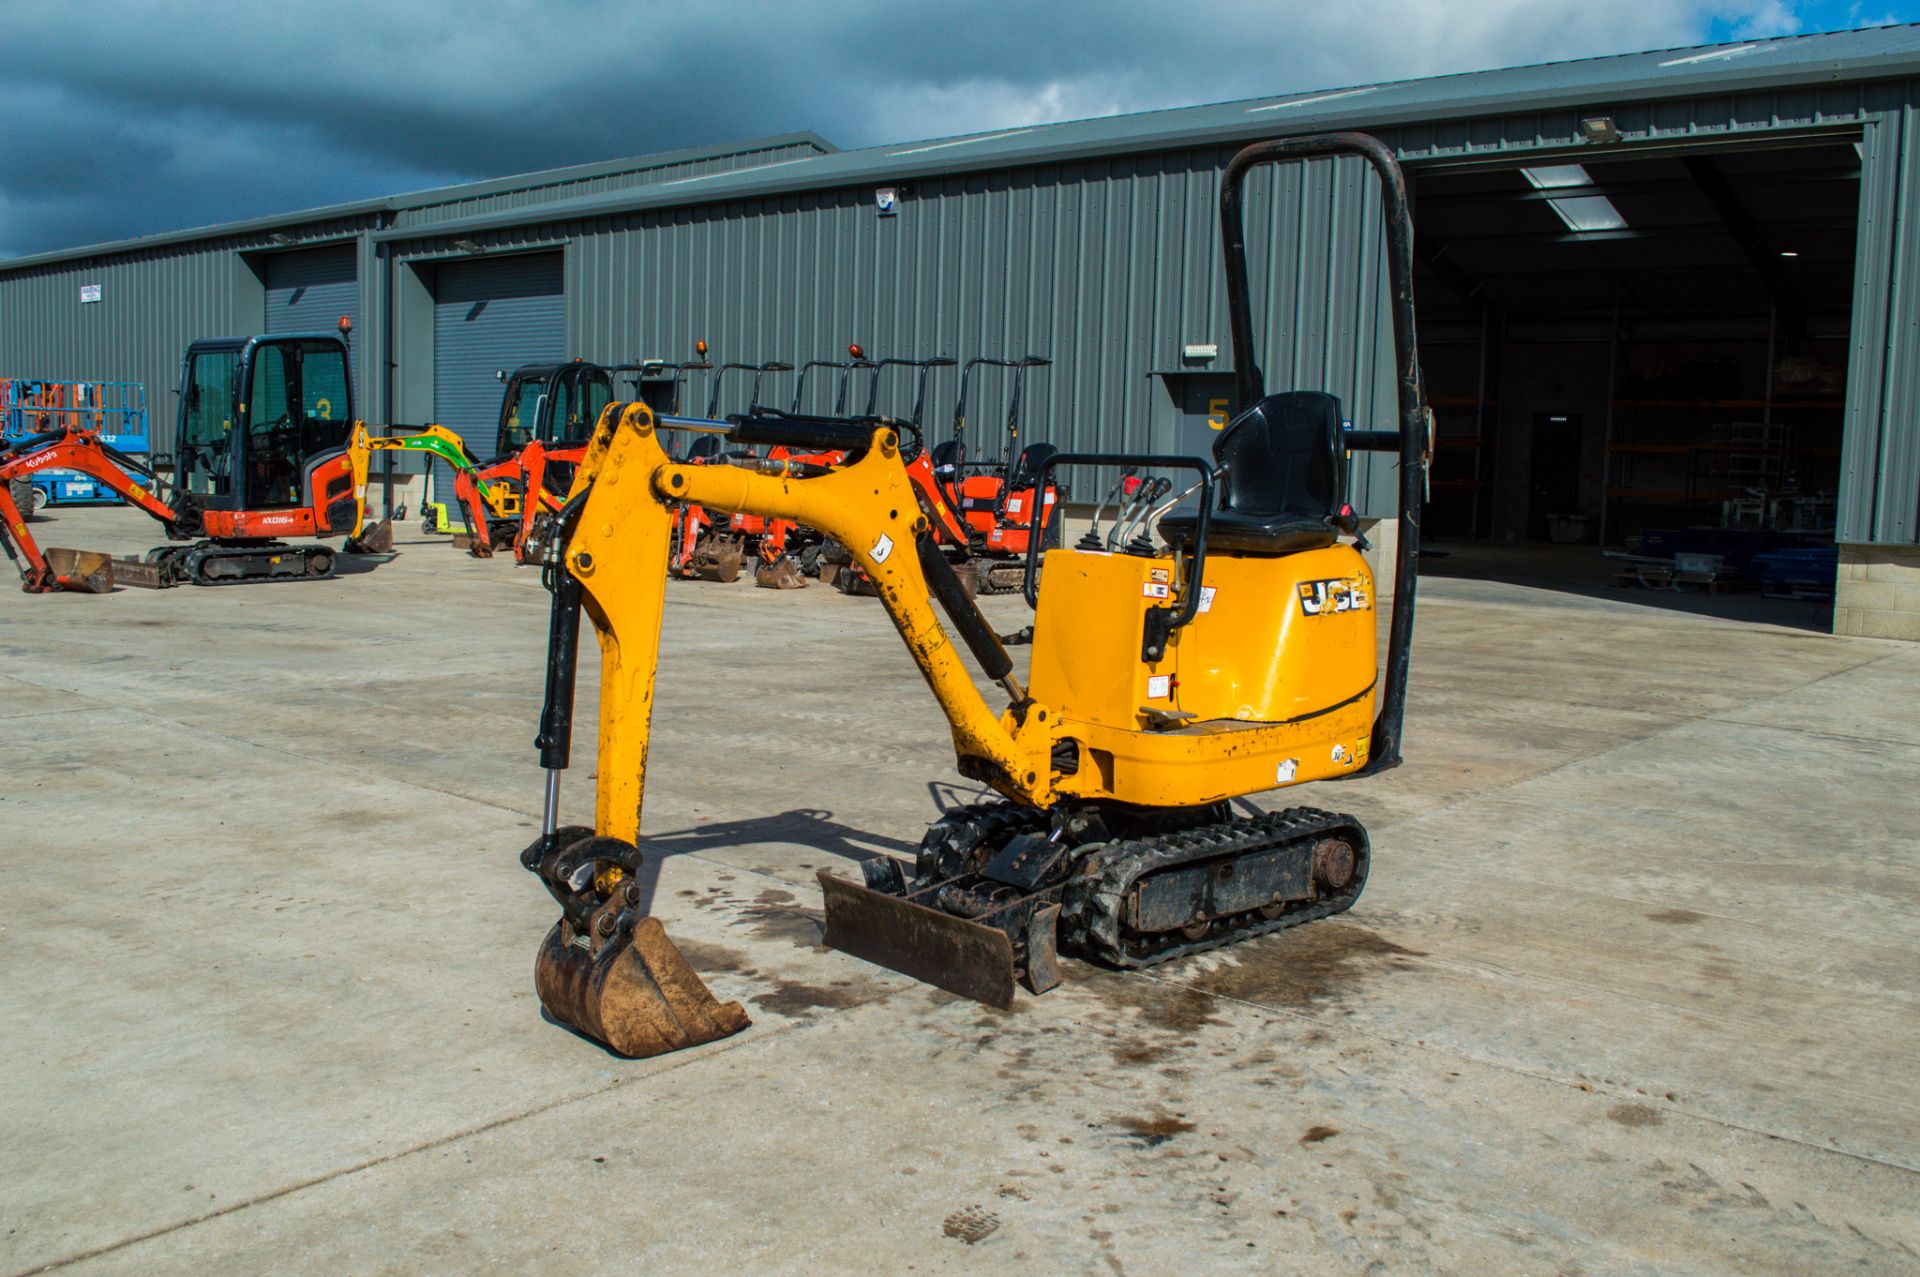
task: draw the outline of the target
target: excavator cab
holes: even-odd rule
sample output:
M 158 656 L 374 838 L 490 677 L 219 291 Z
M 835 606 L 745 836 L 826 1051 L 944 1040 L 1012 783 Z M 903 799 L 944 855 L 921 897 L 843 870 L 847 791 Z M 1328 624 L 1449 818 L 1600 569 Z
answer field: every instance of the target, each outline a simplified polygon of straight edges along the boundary
M 175 486 L 208 511 L 285 510 L 305 504 L 309 462 L 346 447 L 355 417 L 346 346 L 333 334 L 208 339 L 192 343 L 185 356 L 175 458 Z
M 511 373 L 503 397 L 494 456 L 495 460 L 516 454 L 534 439 L 549 445 L 581 444 L 590 433 L 601 412 L 614 398 L 612 378 L 607 368 L 577 359 L 567 363 L 526 365 Z

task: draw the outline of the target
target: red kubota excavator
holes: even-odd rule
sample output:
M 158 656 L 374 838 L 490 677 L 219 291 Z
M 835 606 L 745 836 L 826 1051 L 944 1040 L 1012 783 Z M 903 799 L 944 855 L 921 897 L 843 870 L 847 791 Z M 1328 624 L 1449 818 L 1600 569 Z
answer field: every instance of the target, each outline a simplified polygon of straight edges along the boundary
M 337 551 L 331 546 L 289 544 L 283 537 L 346 536 L 348 553 L 379 553 L 392 547 L 386 522 L 362 533 L 368 455 L 366 428 L 354 417 L 348 349 L 342 335 L 315 333 L 210 339 L 193 342 L 184 357 L 171 476 L 115 450 L 92 429 L 68 428 L 18 441 L 0 453 L 0 544 L 20 570 L 26 591 L 106 592 L 116 583 L 151 587 L 330 577 Z M 162 524 L 172 545 L 157 547 L 139 561 L 112 559 L 105 554 L 49 548 L 43 555 L 9 493 L 12 479 L 49 467 L 86 473 Z

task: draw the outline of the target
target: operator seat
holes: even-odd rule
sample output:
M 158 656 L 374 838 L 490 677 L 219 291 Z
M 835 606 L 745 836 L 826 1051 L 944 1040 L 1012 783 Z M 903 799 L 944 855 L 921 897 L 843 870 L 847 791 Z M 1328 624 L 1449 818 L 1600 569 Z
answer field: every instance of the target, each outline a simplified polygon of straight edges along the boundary
M 944 482 L 953 482 L 957 480 L 959 468 L 964 459 L 964 448 L 959 440 L 949 439 L 934 445 L 929 454 L 929 461 L 935 475 Z
M 1041 470 L 1050 459 L 1058 454 L 1058 448 L 1050 443 L 1038 442 L 1029 445 L 1021 451 L 1005 486 L 1008 492 L 1018 491 L 1033 486 Z
M 1230 423 L 1211 449 L 1215 460 L 1228 468 L 1219 485 L 1218 507 L 1209 517 L 1207 549 L 1258 555 L 1282 555 L 1334 545 L 1340 532 L 1353 532 L 1355 525 L 1346 497 L 1347 477 L 1341 406 L 1335 395 L 1314 391 L 1291 391 L 1267 396 Z M 1175 549 L 1191 551 L 1198 522 L 1197 513 L 1173 513 L 1160 520 L 1160 533 Z

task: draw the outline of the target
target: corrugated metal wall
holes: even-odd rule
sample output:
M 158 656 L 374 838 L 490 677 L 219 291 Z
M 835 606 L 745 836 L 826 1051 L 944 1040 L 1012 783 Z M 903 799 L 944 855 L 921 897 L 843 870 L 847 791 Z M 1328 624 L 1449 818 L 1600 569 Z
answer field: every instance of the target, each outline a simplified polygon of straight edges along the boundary
M 1229 367 L 1216 226 L 1217 173 L 1233 147 L 1225 145 L 917 180 L 892 219 L 877 216 L 870 186 L 467 233 L 494 249 L 567 246 L 567 354 L 609 361 L 686 356 L 698 336 L 723 360 L 835 356 L 856 340 L 877 354 L 1046 354 L 1056 363 L 1031 381 L 1028 435 L 1079 448 L 1161 448 L 1175 443 L 1176 409 L 1152 371 L 1180 369 L 1183 343 L 1219 342 L 1223 356 L 1195 372 Z M 1578 148 L 1581 116 L 1608 113 L 1636 145 L 1762 141 L 1840 127 L 1866 129 L 1863 214 L 1841 535 L 1913 543 L 1920 530 L 1920 256 L 1907 241 L 1920 196 L 1920 134 L 1914 85 L 1855 83 L 1434 122 L 1381 131 L 1410 163 L 1483 162 Z M 1323 162 L 1309 176 L 1261 177 L 1250 206 L 1257 294 L 1269 384 L 1323 386 L 1341 395 L 1357 424 L 1386 423 L 1392 413 L 1371 179 Z M 98 271 L 59 268 L 0 276 L 0 366 L 23 375 L 135 377 L 164 392 L 186 340 L 231 327 L 248 286 L 231 241 L 118 259 Z M 359 245 L 366 329 L 357 346 L 381 342 L 395 285 L 384 280 L 395 259 L 459 254 L 450 242 L 428 238 L 378 248 L 363 234 Z M 1379 458 L 1356 486 L 1380 509 L 1391 503 L 1391 466 Z M 934 379 L 930 417 L 944 423 L 958 382 L 951 370 Z M 96 280 L 127 308 L 78 306 L 78 284 Z M 376 415 L 384 409 L 385 385 L 361 400 Z M 447 217 L 480 211 L 472 201 L 445 205 Z M 533 195 L 497 195 L 491 208 Z
M 920 181 L 894 217 L 881 218 L 864 189 L 538 227 L 487 241 L 502 248 L 567 238 L 568 353 L 606 361 L 687 356 L 696 337 L 709 340 L 716 360 L 836 358 L 854 340 L 874 355 L 1049 355 L 1056 363 L 1030 381 L 1026 434 L 1070 448 L 1162 450 L 1175 446 L 1175 415 L 1166 391 L 1148 372 L 1180 368 L 1182 343 L 1218 341 L 1226 368 L 1227 326 L 1216 225 L 1218 172 L 1230 152 L 1224 149 Z M 1340 160 L 1251 179 L 1248 220 L 1255 243 L 1255 293 L 1270 385 L 1325 387 L 1340 395 L 1357 421 L 1391 421 L 1391 363 L 1384 356 L 1378 198 L 1372 178 L 1354 162 Z M 942 431 L 958 387 L 958 371 L 936 372 L 929 391 L 929 417 Z M 882 401 L 902 413 L 910 403 L 911 378 L 897 378 Z
M 538 183 L 510 190 L 443 201 L 422 208 L 401 210 L 395 224 L 400 227 L 427 226 L 469 216 L 549 202 L 757 167 L 820 154 L 819 147 L 806 143 L 788 143 L 682 162 Z
M 1887 113 L 1869 127 L 1862 143 L 1861 223 L 1856 252 L 1855 298 L 1842 464 L 1838 537 L 1841 541 L 1910 544 L 1920 540 L 1920 248 L 1914 244 L 1914 228 L 1920 220 L 1920 114 L 1910 100 Z

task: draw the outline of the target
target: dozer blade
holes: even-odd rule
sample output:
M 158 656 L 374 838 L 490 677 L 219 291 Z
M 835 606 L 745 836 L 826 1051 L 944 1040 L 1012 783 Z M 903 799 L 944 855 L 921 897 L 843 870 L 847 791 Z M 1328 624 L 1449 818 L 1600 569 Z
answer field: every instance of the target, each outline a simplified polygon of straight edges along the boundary
M 1012 1007 L 1017 974 L 1012 943 L 1007 932 L 867 888 L 823 870 L 817 872 L 825 901 L 825 945 L 1004 1011 Z
M 650 916 L 637 920 L 629 937 L 605 945 L 596 955 L 568 938 L 564 922 L 551 929 L 536 959 L 536 989 L 544 1010 L 557 1021 L 629 1058 L 651 1057 L 716 1040 L 743 1030 L 751 1022 L 739 1002 L 719 1003 L 667 935 L 658 919 Z
M 342 545 L 345 552 L 358 555 L 378 555 L 391 553 L 393 549 L 392 519 L 388 518 L 364 529 L 359 536 L 350 538 Z
M 166 588 L 175 583 L 161 564 L 127 557 L 114 560 L 114 584 L 121 586 L 156 589 Z
M 755 585 L 762 588 L 785 590 L 805 588 L 808 583 L 792 559 L 784 555 L 772 563 L 760 562 L 755 567 Z
M 114 560 L 104 553 L 49 547 L 43 553 L 49 571 L 63 590 L 96 594 L 110 592 L 116 582 L 116 566 Z

